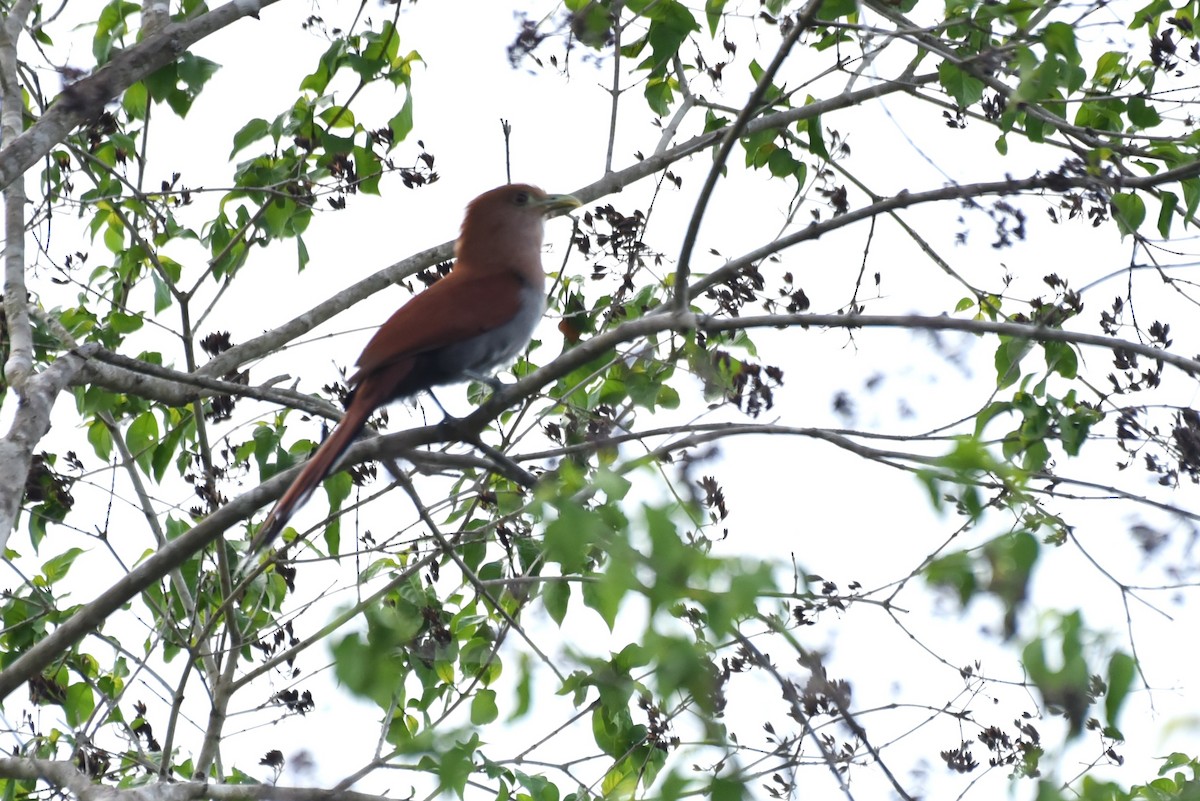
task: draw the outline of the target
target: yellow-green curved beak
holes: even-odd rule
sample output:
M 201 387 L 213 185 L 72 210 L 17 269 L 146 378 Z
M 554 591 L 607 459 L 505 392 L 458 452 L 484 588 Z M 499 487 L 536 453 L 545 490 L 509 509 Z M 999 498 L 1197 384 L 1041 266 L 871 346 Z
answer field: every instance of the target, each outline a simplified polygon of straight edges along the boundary
M 537 204 L 541 209 L 543 214 L 548 216 L 555 213 L 577 208 L 582 206 L 581 202 L 573 196 L 568 194 L 551 194 L 538 201 Z

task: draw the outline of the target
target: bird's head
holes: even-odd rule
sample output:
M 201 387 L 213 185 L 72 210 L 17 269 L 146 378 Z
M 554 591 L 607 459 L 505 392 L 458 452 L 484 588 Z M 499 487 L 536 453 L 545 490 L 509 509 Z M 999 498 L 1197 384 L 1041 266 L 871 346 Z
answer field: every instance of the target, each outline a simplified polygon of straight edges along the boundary
M 571 195 L 548 194 L 536 186 L 524 184 L 509 184 L 489 191 L 474 199 L 468 206 L 456 248 L 456 255 L 459 261 L 482 267 L 502 255 L 521 254 L 527 261 L 534 255 L 539 269 L 544 218 L 557 212 L 579 207 L 581 203 Z

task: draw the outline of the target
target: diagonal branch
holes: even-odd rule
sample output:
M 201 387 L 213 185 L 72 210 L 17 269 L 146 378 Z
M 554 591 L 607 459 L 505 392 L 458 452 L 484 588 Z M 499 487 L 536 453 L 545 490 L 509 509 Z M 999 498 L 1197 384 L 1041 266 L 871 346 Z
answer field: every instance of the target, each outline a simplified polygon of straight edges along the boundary
M 120 52 L 96 72 L 66 88 L 51 108 L 35 123 L 14 139 L 6 142 L 0 153 L 0 187 L 6 187 L 64 140 L 73 129 L 97 115 L 108 101 L 116 97 L 133 84 L 176 59 L 198 41 L 246 16 L 253 16 L 278 0 L 234 0 L 218 8 L 184 22 L 168 24 L 158 33 Z
M 821 5 L 822 0 L 810 0 L 797 16 L 769 66 L 764 70 L 751 94 L 732 125 L 724 130 L 715 157 L 695 205 L 684 239 L 675 275 L 675 291 L 674 304 L 676 311 L 681 313 L 686 311 L 689 297 L 687 290 L 691 256 L 704 214 L 717 182 L 725 170 L 726 162 L 732 150 L 752 116 L 759 113 L 761 104 L 776 75 L 801 35 L 811 23 Z

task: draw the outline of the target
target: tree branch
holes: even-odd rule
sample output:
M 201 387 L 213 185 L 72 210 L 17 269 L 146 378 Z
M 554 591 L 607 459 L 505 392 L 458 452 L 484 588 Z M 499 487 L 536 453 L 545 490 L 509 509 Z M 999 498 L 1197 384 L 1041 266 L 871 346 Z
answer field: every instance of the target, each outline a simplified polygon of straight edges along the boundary
M 26 196 L 23 175 L 4 187 L 4 288 L 3 307 L 10 354 L 3 367 L 3 377 L 18 393 L 22 393 L 26 382 L 33 370 L 33 340 L 28 308 L 28 293 L 25 282 L 24 223 Z M 18 76 L 18 60 L 17 45 L 25 20 L 32 8 L 32 2 L 22 0 L 10 10 L 0 26 L 0 142 L 8 143 L 17 139 L 22 131 L 24 103 Z
M 71 762 L 19 757 L 0 758 L 0 777 L 30 781 L 44 781 L 59 789 L 68 791 L 81 801 L 200 801 L 205 798 L 214 801 L 242 801 L 249 798 L 258 801 L 391 801 L 389 797 L 344 790 L 327 790 L 319 788 L 283 787 L 267 784 L 212 784 L 197 781 L 177 783 L 162 782 L 133 787 L 120 788 L 94 783 Z
M 675 273 L 674 304 L 676 311 L 682 313 L 686 311 L 689 298 L 688 283 L 691 256 L 704 214 L 717 182 L 723 173 L 728 158 L 739 137 L 753 115 L 758 114 L 760 106 L 778 71 L 782 66 L 794 45 L 815 16 L 823 0 L 810 0 L 796 17 L 769 66 L 765 69 L 733 124 L 723 130 L 720 143 L 708 174 L 697 199 L 685 235 Z
M 67 87 L 47 112 L 35 123 L 14 139 L 6 141 L 0 153 L 0 186 L 5 188 L 65 139 L 74 128 L 96 116 L 107 102 L 144 77 L 175 60 L 193 44 L 245 16 L 253 16 L 279 0 L 234 0 L 205 14 L 184 22 L 167 24 L 160 32 L 116 54 L 113 59 L 91 75 Z

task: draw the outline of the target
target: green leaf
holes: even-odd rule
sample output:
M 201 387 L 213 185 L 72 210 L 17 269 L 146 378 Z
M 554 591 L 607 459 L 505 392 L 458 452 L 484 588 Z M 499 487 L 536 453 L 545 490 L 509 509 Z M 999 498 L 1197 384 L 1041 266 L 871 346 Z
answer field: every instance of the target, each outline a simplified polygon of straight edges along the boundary
M 856 16 L 858 11 L 858 4 L 857 0 L 825 0 L 819 6 L 817 14 L 818 19 L 823 20 L 834 20 L 844 17 Z
M 98 457 L 102 460 L 107 461 L 111 455 L 113 444 L 111 433 L 108 425 L 97 419 L 91 421 L 88 425 L 87 437 Z
M 1180 181 L 1181 189 L 1184 197 L 1186 210 L 1185 215 L 1186 220 L 1191 221 L 1195 214 L 1198 206 L 1200 206 L 1200 178 L 1187 178 Z
M 233 148 L 229 155 L 230 160 L 236 154 L 250 144 L 268 135 L 270 127 L 266 119 L 255 118 L 246 123 L 233 137 Z
M 1005 389 L 1018 381 L 1021 375 L 1020 366 L 1021 361 L 1031 350 L 1032 344 L 1029 340 L 1002 336 L 995 355 L 995 363 L 997 374 L 997 389 Z
M 706 16 L 711 35 L 715 37 L 722 13 L 726 4 L 727 0 L 706 0 L 705 6 L 706 10 Z
M 168 286 L 157 271 L 152 271 L 151 276 L 154 288 L 154 309 L 156 315 L 170 307 L 172 300 L 170 290 Z
M 79 727 L 86 723 L 95 709 L 95 699 L 93 691 L 89 684 L 81 681 L 72 685 L 67 689 L 66 698 L 63 704 L 63 709 L 68 723 L 73 727 Z
M 322 483 L 328 498 L 332 520 L 326 527 L 324 536 L 328 552 L 332 556 L 340 556 L 340 525 L 339 520 L 335 513 L 340 510 L 343 503 L 349 496 L 353 487 L 353 481 L 349 473 L 345 471 L 340 471 L 330 476 Z
M 362 58 L 367 61 L 382 61 L 389 64 L 397 58 L 400 41 L 400 36 L 391 21 L 385 21 L 378 32 L 368 32 L 364 37 L 368 43 L 367 47 L 362 50 Z
M 1146 214 L 1146 210 L 1144 202 L 1138 194 L 1132 193 L 1115 193 L 1111 201 L 1114 218 L 1123 237 L 1135 233 L 1144 221 Z
M 107 316 L 105 322 L 110 330 L 122 336 L 129 334 L 141 329 L 144 323 L 143 317 L 139 314 L 130 314 L 114 311 Z
M 939 81 L 947 92 L 955 101 L 959 107 L 966 108 L 980 101 L 983 95 L 985 86 L 982 80 L 962 71 L 955 65 L 948 61 L 943 61 L 939 66 L 938 71 Z
M 606 529 L 604 522 L 598 514 L 591 510 L 586 510 L 573 503 L 565 503 L 558 511 L 558 517 L 547 525 L 545 531 L 546 561 L 561 564 L 564 575 L 580 572 L 586 566 L 591 545 L 600 539 Z
M 824 141 L 822 124 L 820 115 L 815 115 L 805 120 L 805 125 L 809 140 L 809 149 L 816 155 L 828 161 L 830 157 Z M 808 104 L 816 101 L 811 96 L 808 99 Z
M 746 783 L 734 779 L 718 777 L 712 780 L 708 796 L 709 801 L 741 801 L 746 791 Z
M 1074 29 L 1071 25 L 1061 22 L 1051 22 L 1043 29 L 1042 40 L 1048 51 L 1057 55 L 1061 55 L 1072 65 L 1079 65 L 1082 59 L 1077 48 Z
M 150 474 L 152 470 L 152 449 L 157 444 L 159 437 L 159 431 L 157 419 L 152 412 L 147 411 L 139 415 L 128 428 L 126 435 L 126 443 L 135 460 L 145 473 Z
M 121 253 L 125 249 L 124 227 L 119 224 L 111 224 L 105 227 L 103 238 L 104 244 L 112 253 L 117 254 Z
M 656 401 L 661 408 L 671 410 L 679 408 L 681 400 L 678 391 L 669 385 L 664 383 L 659 389 Z
M 151 464 L 154 481 L 161 483 L 166 472 L 178 450 L 184 434 L 184 429 L 182 425 L 176 424 L 170 428 L 166 435 L 154 450 Z
M 1178 205 L 1178 196 L 1169 191 L 1161 190 L 1160 195 L 1161 206 L 1157 224 L 1157 228 L 1160 234 L 1164 239 L 1168 239 L 1170 234 L 1170 230 L 1174 215 Z
M 670 106 L 673 99 L 672 79 L 665 76 L 660 77 L 652 77 L 647 81 L 644 91 L 644 95 L 652 111 L 659 116 L 667 116 L 670 112 Z
M 770 154 L 767 165 L 772 175 L 776 177 L 785 177 L 790 175 L 794 172 L 796 161 L 789 151 L 783 149 L 778 149 Z
M 177 76 L 187 87 L 192 97 L 198 94 L 206 83 L 221 66 L 217 63 L 189 52 L 185 52 L 180 57 L 177 63 Z
M 317 96 L 323 95 L 330 81 L 345 61 L 346 54 L 347 38 L 336 38 L 319 59 L 317 69 L 301 80 L 300 90 L 310 90 Z
M 1142 129 L 1151 128 L 1159 125 L 1162 121 L 1161 117 L 1155 108 L 1149 104 L 1143 96 L 1134 96 L 1127 99 L 1127 112 L 1130 122 L 1135 126 Z
M 1133 14 L 1132 21 L 1129 25 L 1130 30 L 1136 30 L 1147 25 L 1151 34 L 1157 33 L 1160 18 L 1163 14 L 1173 11 L 1172 3 L 1168 0 L 1152 0 L 1148 4 Z
M 53 584 L 66 576 L 74 562 L 84 551 L 76 547 L 50 559 L 43 565 L 42 572 L 48 584 Z
M 655 76 L 666 73 L 666 67 L 683 43 L 692 32 L 699 31 L 700 27 L 688 8 L 677 0 L 665 0 L 647 7 L 647 16 L 651 17 L 647 38 L 652 54 L 639 65 L 639 69 L 649 69 Z
M 1006 637 L 1010 637 L 1015 633 L 1017 616 L 1026 600 L 1029 581 L 1039 554 L 1039 544 L 1037 539 L 1027 531 L 1019 531 L 999 537 L 986 544 L 984 550 L 990 569 L 990 576 L 987 589 L 1001 600 L 1005 607 L 1004 625 Z
M 1116 652 L 1110 657 L 1107 674 L 1107 683 L 1108 687 L 1105 697 L 1105 710 L 1108 727 L 1113 731 L 1113 736 L 1121 737 L 1118 725 L 1118 720 L 1121 709 L 1131 687 L 1136 673 L 1136 662 L 1132 657 L 1123 652 Z
M 953 591 L 962 607 L 966 606 L 976 592 L 978 584 L 971 558 L 965 552 L 956 552 L 934 560 L 923 571 L 926 582 L 933 586 Z
M 144 119 L 148 100 L 148 91 L 146 86 L 143 82 L 139 81 L 130 86 L 122 96 L 122 107 L 129 116 L 134 119 Z
M 496 691 L 488 689 L 477 689 L 471 703 L 470 716 L 471 723 L 476 726 L 484 725 L 495 721 L 498 716 L 498 710 L 496 702 Z
M 1128 55 L 1118 51 L 1109 51 L 1098 57 L 1093 73 L 1093 84 L 1103 88 L 1112 88 L 1125 78 L 1125 65 Z
M 621 580 L 621 577 L 610 570 L 599 576 L 592 574 L 586 574 L 587 582 L 582 585 L 582 596 L 584 604 L 598 613 L 611 631 L 615 628 L 616 618 L 628 589 L 627 582 Z
M 1078 357 L 1074 348 L 1069 342 L 1047 341 L 1042 343 L 1046 363 L 1049 371 L 1056 372 L 1063 377 L 1069 379 L 1076 378 L 1078 371 Z
M 567 581 L 550 580 L 544 584 L 541 594 L 543 603 L 550 617 L 561 627 L 567 611 L 571 594 L 570 585 Z
M 413 128 L 413 110 L 411 94 L 407 94 L 399 112 L 389 120 L 388 125 L 393 137 L 393 146 L 406 138 Z
M 94 35 L 92 48 L 94 56 L 99 64 L 105 64 L 109 59 L 109 55 L 114 44 L 122 40 L 128 29 L 126 22 L 126 18 L 140 9 L 138 4 L 121 0 L 113 0 L 102 9 L 96 23 L 96 30 Z

